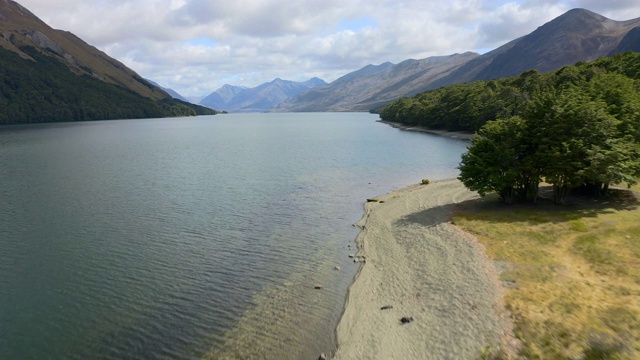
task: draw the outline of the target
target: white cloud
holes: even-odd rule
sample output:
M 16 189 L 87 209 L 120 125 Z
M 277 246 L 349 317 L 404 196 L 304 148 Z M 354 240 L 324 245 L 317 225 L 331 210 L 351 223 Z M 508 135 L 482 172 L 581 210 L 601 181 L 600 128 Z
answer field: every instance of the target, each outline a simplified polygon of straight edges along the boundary
M 478 29 L 480 36 L 476 38 L 478 47 L 483 48 L 489 47 L 493 48 L 497 45 L 502 44 L 527 34 L 533 31 L 538 27 L 567 11 L 566 7 L 562 5 L 557 1 L 539 1 L 533 6 L 531 1 L 522 3 L 513 1 L 506 3 L 487 14 L 479 24 Z
M 305 80 L 315 75 L 328 81 L 367 65 L 467 51 L 492 49 L 527 33 L 571 8 L 582 7 L 616 20 L 624 20 L 640 17 L 640 3 L 636 0 L 454 0 L 447 1 L 429 0 L 310 0 L 293 2 L 286 0 L 149 0 L 19 0 L 20 3 L 53 27 L 70 31 L 124 63 L 142 75 L 186 95 L 206 95 L 226 83 L 237 85 L 255 86 L 278 77 L 293 80 Z

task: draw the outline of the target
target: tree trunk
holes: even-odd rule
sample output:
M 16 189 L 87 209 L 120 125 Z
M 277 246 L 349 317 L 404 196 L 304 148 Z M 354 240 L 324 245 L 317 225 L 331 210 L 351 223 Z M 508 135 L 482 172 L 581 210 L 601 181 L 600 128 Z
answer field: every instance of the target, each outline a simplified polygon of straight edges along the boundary
M 505 187 L 507 188 L 503 188 L 500 192 L 500 197 L 502 198 L 502 202 L 508 204 L 512 204 L 514 199 L 514 193 L 515 191 L 513 187 Z
M 565 184 L 561 184 L 563 185 L 555 185 L 553 186 L 554 190 L 554 203 L 559 205 L 563 205 L 566 203 L 566 199 L 569 193 L 569 187 Z

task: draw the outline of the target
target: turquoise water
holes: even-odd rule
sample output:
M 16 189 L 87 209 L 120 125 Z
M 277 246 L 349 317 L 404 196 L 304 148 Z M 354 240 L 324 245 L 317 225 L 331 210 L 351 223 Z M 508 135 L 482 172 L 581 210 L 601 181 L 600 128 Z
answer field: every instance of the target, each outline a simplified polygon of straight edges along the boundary
M 5 359 L 154 359 L 245 358 L 312 359 L 335 348 L 334 330 L 342 311 L 347 289 L 358 267 L 347 258 L 358 230 L 351 225 L 361 217 L 363 200 L 421 180 L 455 177 L 461 154 L 468 142 L 426 134 L 401 131 L 377 122 L 377 116 L 363 113 L 311 113 L 307 114 L 235 114 L 206 117 L 108 121 L 0 128 L 0 358 Z M 314 290 L 314 284 L 323 284 L 323 290 Z

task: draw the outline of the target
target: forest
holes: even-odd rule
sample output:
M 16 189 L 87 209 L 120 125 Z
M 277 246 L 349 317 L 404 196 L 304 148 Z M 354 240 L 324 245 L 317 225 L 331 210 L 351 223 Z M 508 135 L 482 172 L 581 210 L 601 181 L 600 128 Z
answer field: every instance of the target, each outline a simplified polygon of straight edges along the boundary
M 158 101 L 144 97 L 122 87 L 104 82 L 86 75 L 80 76 L 72 73 L 66 65 L 52 57 L 44 55 L 32 47 L 20 48 L 36 61 L 21 58 L 15 52 L 0 48 L 0 125 L 33 123 L 120 119 L 147 118 L 179 116 L 214 115 L 215 111 L 204 107 L 169 98 Z
M 571 192 L 580 191 L 597 196 L 604 195 L 611 184 L 635 185 L 640 175 L 640 53 L 627 52 L 587 63 L 581 62 L 543 75 L 532 69 L 515 77 L 450 86 L 394 101 L 380 111 L 381 120 L 411 125 L 453 131 L 467 131 L 477 133 L 467 152 L 461 158 L 459 179 L 469 188 L 482 194 L 497 192 L 503 202 L 536 201 L 539 195 L 539 187 L 542 182 L 552 185 L 554 202 L 563 204 Z

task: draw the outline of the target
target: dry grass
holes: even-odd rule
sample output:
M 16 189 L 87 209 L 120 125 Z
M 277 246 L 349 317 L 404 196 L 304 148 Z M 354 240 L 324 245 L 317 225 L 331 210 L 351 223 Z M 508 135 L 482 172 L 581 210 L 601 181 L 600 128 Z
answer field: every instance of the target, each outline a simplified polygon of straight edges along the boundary
M 485 245 L 488 255 L 495 260 L 505 286 L 505 305 L 512 315 L 516 328 L 516 336 L 524 343 L 520 355 L 532 359 L 625 359 L 640 358 L 640 214 L 636 197 L 629 191 L 613 190 L 610 197 L 599 201 L 575 199 L 572 205 L 561 207 L 544 202 L 536 205 L 503 206 L 496 203 L 494 199 L 487 198 L 461 204 L 454 218 L 454 223 L 477 237 Z

